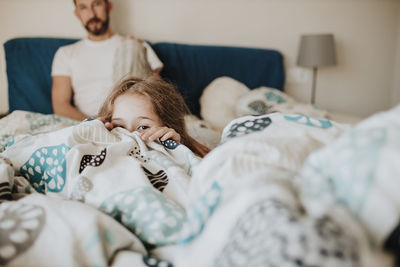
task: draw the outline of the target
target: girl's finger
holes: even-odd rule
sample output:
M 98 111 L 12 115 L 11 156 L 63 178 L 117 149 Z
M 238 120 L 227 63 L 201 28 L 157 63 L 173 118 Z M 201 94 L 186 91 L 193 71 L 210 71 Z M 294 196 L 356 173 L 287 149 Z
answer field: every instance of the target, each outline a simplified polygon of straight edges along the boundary
M 140 136 L 142 140 L 146 140 L 149 139 L 150 136 L 154 134 L 154 132 L 159 131 L 157 130 L 161 127 L 153 127 L 142 131 L 139 135 Z
M 105 118 L 103 117 L 98 117 L 97 119 L 104 123 L 106 122 Z
M 115 127 L 114 126 L 111 122 L 106 122 L 104 123 L 105 127 L 109 130 L 111 130 Z
M 164 134 L 161 138 L 160 140 L 163 141 L 167 141 L 165 140 L 171 139 L 177 142 L 180 142 L 180 136 L 175 130 L 171 129 L 169 129 L 169 131 Z
M 167 131 L 160 139 L 160 141 L 165 141 L 173 137 L 174 133 L 171 131 Z
M 151 135 L 148 139 L 151 141 L 157 140 L 157 139 L 161 137 L 167 133 L 169 129 L 165 127 L 159 129 Z

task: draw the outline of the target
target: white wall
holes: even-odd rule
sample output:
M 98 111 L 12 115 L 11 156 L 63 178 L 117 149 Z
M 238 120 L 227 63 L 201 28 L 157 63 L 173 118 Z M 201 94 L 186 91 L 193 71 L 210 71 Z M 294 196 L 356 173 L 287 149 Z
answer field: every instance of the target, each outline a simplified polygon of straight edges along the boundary
M 393 106 L 400 103 L 400 7 L 398 10 L 398 19 L 397 23 L 398 27 L 396 49 L 395 58 L 394 79 L 394 83 L 392 93 L 391 103 Z
M 297 68 L 295 64 L 300 35 L 304 33 L 334 33 L 337 46 L 338 66 L 319 69 L 318 76 L 316 101 L 319 106 L 331 110 L 362 116 L 367 116 L 375 112 L 386 109 L 399 102 L 400 74 L 400 1 L 396 0 L 116 0 L 112 18 L 113 29 L 123 34 L 133 34 L 151 41 L 166 41 L 199 44 L 215 44 L 279 49 L 284 54 L 288 77 L 285 91 L 300 100 L 308 101 L 310 97 L 311 79 L 310 70 Z M 85 36 L 85 32 L 73 14 L 72 0 L 0 0 L 0 42 L 2 43 L 11 38 L 21 36 L 42 36 L 75 37 Z M 0 113 L 8 110 L 4 55 L 1 49 L 0 56 Z

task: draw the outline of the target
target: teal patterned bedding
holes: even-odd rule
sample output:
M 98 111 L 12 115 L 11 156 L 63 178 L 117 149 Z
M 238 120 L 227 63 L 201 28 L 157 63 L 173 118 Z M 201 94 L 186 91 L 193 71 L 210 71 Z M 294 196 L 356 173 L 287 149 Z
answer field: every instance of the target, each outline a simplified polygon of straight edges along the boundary
M 295 266 L 391 266 L 391 256 L 382 251 L 385 247 L 394 254 L 397 248 L 391 240 L 397 235 L 400 201 L 395 195 L 388 195 L 396 185 L 396 179 L 385 178 L 385 174 L 400 177 L 400 171 L 394 162 L 400 158 L 400 127 L 397 118 L 400 114 L 400 107 L 368 119 L 354 128 L 324 119 L 302 115 L 274 113 L 260 116 L 247 116 L 236 119 L 224 128 L 220 144 L 203 159 L 198 158 L 186 147 L 173 141 L 161 142 L 144 142 L 136 135 L 118 127 L 108 132 L 100 121 L 95 120 L 78 123 L 55 116 L 18 112 L 0 120 L 3 151 L 0 155 L 0 264 L 6 266 L 20 266 L 32 261 L 38 266 Z M 24 118 L 21 123 L 14 122 L 15 117 Z M 374 214 L 383 214 L 373 221 Z M 47 256 L 43 258 L 43 247 Z
M 389 250 L 400 256 L 400 248 L 398 244 L 400 211 L 400 199 L 398 191 L 400 185 L 400 105 L 390 111 L 377 114 L 367 119 L 348 131 L 333 143 L 310 155 L 304 165 L 300 179 L 303 202 L 310 214 L 317 214 L 331 210 L 338 206 L 344 206 L 354 214 L 369 234 L 370 242 L 375 246 L 385 246 Z
M 50 131 L 53 131 L 62 128 L 78 124 L 78 122 L 67 118 L 52 114 L 50 115 L 46 115 L 38 113 L 23 111 L 18 111 L 13 112 L 0 120 L 0 152 L 4 151 L 7 146 L 14 143 L 16 139 L 18 139 L 20 135 L 27 135 L 25 134 L 33 135 Z

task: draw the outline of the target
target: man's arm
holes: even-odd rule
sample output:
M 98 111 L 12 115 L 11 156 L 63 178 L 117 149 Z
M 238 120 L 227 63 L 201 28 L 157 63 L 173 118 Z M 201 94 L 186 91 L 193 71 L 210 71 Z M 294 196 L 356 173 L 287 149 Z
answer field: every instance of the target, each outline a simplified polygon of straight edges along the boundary
M 88 117 L 71 105 L 72 95 L 73 94 L 72 87 L 71 78 L 67 76 L 53 76 L 52 93 L 52 105 L 54 113 L 58 115 L 70 118 L 76 120 L 81 121 Z

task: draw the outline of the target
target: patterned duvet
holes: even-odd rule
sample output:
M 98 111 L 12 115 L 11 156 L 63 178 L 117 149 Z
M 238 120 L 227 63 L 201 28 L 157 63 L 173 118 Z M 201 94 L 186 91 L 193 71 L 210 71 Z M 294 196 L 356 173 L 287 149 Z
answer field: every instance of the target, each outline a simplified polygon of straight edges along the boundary
M 392 188 L 399 186 L 400 169 L 395 162 L 400 162 L 400 123 L 397 119 L 400 113 L 398 108 L 370 118 L 353 128 L 327 120 L 303 115 L 273 113 L 268 115 L 243 117 L 235 120 L 225 127 L 220 144 L 203 159 L 199 159 L 186 147 L 173 141 L 145 143 L 134 133 L 118 128 L 110 132 L 97 120 L 76 123 L 57 116 L 20 112 L 14 113 L 0 120 L 0 140 L 2 147 L 0 166 L 0 264 L 7 266 L 258 266 L 389 266 L 391 258 L 382 252 L 384 247 L 396 254 L 398 248 L 390 239 L 395 236 L 400 212 L 400 201 Z

